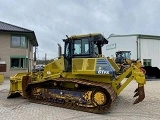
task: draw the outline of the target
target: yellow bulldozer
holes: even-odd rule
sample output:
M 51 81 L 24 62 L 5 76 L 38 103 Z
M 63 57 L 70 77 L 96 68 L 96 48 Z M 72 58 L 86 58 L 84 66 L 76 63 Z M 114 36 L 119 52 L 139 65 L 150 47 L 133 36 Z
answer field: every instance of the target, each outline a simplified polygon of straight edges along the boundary
M 143 72 L 140 70 L 141 64 L 140 60 L 130 66 L 124 73 L 118 75 L 119 68 L 115 62 L 110 58 L 106 58 L 102 53 L 102 46 L 108 44 L 108 40 L 100 33 L 92 33 L 94 34 L 74 35 L 63 39 L 64 45 L 64 52 L 62 55 L 62 47 L 58 44 L 58 49 L 59 53 L 58 57 L 51 62 L 45 66 L 44 71 L 24 73 L 18 73 L 15 75 L 10 77 L 10 89 L 9 93 L 8 98 L 11 98 L 19 96 L 23 96 L 23 98 L 26 98 L 31 102 L 49 105 L 82 111 L 101 114 L 107 112 L 112 105 L 115 99 L 132 80 L 136 80 L 138 87 L 135 91 L 134 97 L 136 97 L 134 104 L 141 102 L 145 97 L 144 86 L 146 82 Z M 128 74 L 131 74 L 129 78 L 125 79 Z
M 114 59 L 116 63 L 119 67 L 120 69 L 120 73 L 122 73 L 127 69 L 128 69 L 133 62 L 137 62 L 135 60 L 131 60 L 131 51 L 120 51 L 120 50 L 116 52 L 115 55 L 116 55 L 115 59 Z
M 131 51 L 118 51 L 114 54 L 116 54 L 115 62 L 121 64 L 131 64 Z
M 122 73 L 126 71 L 132 64 L 137 62 L 138 60 L 131 59 L 131 51 L 119 51 L 121 50 L 118 51 L 115 53 L 116 55 L 115 59 L 114 59 L 119 68 L 120 68 L 119 73 Z M 146 74 L 145 68 L 144 70 L 142 67 L 142 66 L 141 64 L 141 68 L 140 68 L 143 73 Z M 141 62 L 140 60 L 139 62 Z

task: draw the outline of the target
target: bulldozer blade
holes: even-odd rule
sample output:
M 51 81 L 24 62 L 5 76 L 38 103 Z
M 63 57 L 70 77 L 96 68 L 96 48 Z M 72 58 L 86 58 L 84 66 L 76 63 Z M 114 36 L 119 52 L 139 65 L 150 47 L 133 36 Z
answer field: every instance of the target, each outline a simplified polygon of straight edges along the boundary
M 10 98 L 20 97 L 22 95 L 19 93 L 12 93 L 7 96 L 8 100 Z
M 26 93 L 25 92 L 26 88 L 31 81 L 31 77 L 29 75 L 23 76 L 21 81 L 23 81 L 18 83 L 17 81 L 19 87 L 20 85 L 21 87 L 20 86 L 18 90 L 16 89 L 12 91 L 10 91 L 8 97 L 7 95 L 8 100 L 9 98 L 13 98 L 23 96 L 21 97 L 26 98 Z M 13 86 L 12 86 L 13 88 L 15 87 Z
M 138 87 L 136 94 L 135 93 L 134 97 L 138 96 L 138 97 L 134 102 L 133 104 L 136 104 L 142 101 L 143 101 L 143 100 L 145 97 L 144 86 L 140 86 L 142 87 Z
M 28 75 L 24 76 L 23 75 L 22 82 L 22 90 L 23 96 L 21 97 L 26 98 L 26 91 L 25 93 L 26 87 L 27 87 L 30 82 L 31 84 L 31 76 Z

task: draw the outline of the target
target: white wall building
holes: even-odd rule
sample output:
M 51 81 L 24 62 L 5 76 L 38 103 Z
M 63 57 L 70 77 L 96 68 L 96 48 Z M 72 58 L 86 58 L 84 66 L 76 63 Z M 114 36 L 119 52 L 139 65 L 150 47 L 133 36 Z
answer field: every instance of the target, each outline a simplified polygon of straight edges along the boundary
M 102 51 L 103 49 L 103 56 L 104 54 L 107 58 L 108 56 L 110 57 L 115 56 L 116 51 L 131 51 L 131 59 L 140 59 L 142 62 L 144 66 L 151 66 L 160 68 L 160 36 L 147 35 L 139 34 L 132 34 L 130 35 L 111 35 L 108 39 L 109 43 L 107 45 L 103 46 Z

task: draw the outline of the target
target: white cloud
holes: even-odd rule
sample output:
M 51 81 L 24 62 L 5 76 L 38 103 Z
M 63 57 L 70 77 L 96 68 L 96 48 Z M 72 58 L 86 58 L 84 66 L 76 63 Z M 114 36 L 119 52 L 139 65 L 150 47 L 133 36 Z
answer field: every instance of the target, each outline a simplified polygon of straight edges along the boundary
M 38 50 L 39 54 L 39 58 L 44 58 L 46 52 L 48 58 L 53 58 L 57 56 L 57 43 L 59 43 L 63 46 L 62 39 L 67 37 L 64 35 L 72 35 L 85 33 L 100 32 L 104 34 L 107 38 L 111 33 L 118 34 L 132 34 L 136 33 L 151 34 L 158 35 L 160 32 L 159 28 L 160 24 L 159 19 L 159 12 L 160 0 L 146 0 L 148 1 L 142 0 L 141 1 L 135 0 L 103 0 L 71 0 L 33 0 L 29 0 L 25 1 L 19 0 L 7 0 L 1 1 L 0 8 L 1 8 L 0 15 L 1 16 L 0 20 L 6 22 L 29 29 L 34 30 L 38 40 L 39 46 Z

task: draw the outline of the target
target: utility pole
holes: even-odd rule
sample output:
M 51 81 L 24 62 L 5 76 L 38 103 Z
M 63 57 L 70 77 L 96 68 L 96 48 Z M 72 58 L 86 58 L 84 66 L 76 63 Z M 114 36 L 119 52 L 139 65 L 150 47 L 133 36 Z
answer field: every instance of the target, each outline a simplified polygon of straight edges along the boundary
M 33 67 L 35 71 L 36 61 L 36 50 L 37 48 L 35 46 L 34 58 L 33 63 Z
M 45 64 L 46 66 L 47 55 L 45 52 Z

